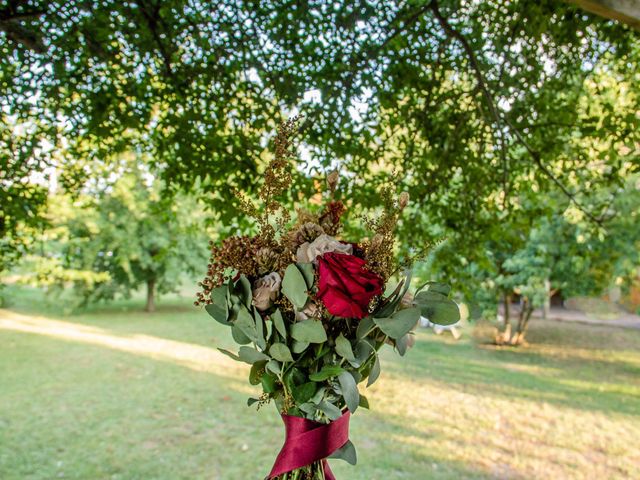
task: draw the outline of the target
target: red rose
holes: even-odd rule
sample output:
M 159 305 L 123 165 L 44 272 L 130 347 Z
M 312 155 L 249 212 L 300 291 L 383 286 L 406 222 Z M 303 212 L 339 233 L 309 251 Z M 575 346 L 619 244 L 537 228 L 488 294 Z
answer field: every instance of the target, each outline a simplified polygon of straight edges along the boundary
M 318 257 L 319 284 L 318 297 L 332 315 L 348 318 L 364 318 L 368 313 L 368 305 L 373 297 L 382 293 L 383 282 L 380 277 L 364 268 L 366 262 L 362 259 L 352 255 L 334 252 L 330 252 Z

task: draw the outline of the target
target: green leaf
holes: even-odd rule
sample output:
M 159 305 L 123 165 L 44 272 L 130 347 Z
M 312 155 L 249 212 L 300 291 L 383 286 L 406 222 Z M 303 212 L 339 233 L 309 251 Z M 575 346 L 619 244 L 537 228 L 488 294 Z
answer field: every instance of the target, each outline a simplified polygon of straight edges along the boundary
M 356 345 L 356 349 L 355 354 L 357 362 L 360 364 L 364 363 L 368 359 L 370 354 L 375 351 L 374 347 L 366 339 L 358 341 Z
M 305 305 L 308 299 L 306 282 L 304 277 L 298 268 L 295 264 L 290 264 L 285 271 L 285 273 L 281 286 L 283 294 L 289 299 L 296 309 L 301 310 Z
M 245 275 L 241 275 L 237 283 L 236 282 L 236 287 L 238 287 L 241 294 L 242 300 L 245 305 L 248 309 L 251 309 L 253 296 L 252 295 L 251 283 L 250 282 Z
M 231 329 L 232 335 L 233 338 L 235 342 L 241 345 L 245 345 L 251 343 L 251 339 L 245 335 L 242 331 L 238 326 L 234 324 Z
M 330 455 L 329 458 L 341 459 L 352 465 L 356 465 L 357 461 L 357 456 L 355 447 L 351 441 L 347 439 L 347 442 L 341 447 Z
M 411 332 L 401 337 L 395 341 L 395 345 L 400 355 L 403 356 L 405 355 L 408 348 L 408 342 L 412 334 Z
M 259 334 L 254 318 L 246 308 L 243 306 L 239 309 L 237 321 L 236 319 L 234 326 L 239 328 L 248 338 L 262 348 L 266 348 L 266 343 L 264 337 Z
M 251 347 L 244 346 L 240 347 L 238 355 L 241 360 L 246 363 L 251 364 L 262 361 L 268 361 L 269 357 L 263 353 Z
M 376 317 L 383 318 L 392 315 L 408 290 L 410 286 L 412 277 L 412 270 L 408 270 L 405 277 L 404 281 L 398 285 L 392 294 L 385 300 L 386 304 L 377 312 L 375 314 Z
M 378 378 L 379 377 L 381 368 L 380 367 L 380 362 L 377 353 L 374 357 L 374 362 L 368 376 L 367 388 L 373 384 Z
M 252 308 L 253 312 L 253 315 L 256 327 L 257 337 L 261 339 L 265 339 L 265 333 L 264 322 L 260 314 L 257 310 Z M 260 344 L 261 348 L 266 348 L 266 345 L 261 345 Z
M 347 372 L 342 372 L 338 377 L 338 381 L 340 385 L 341 390 L 346 403 L 349 410 L 353 413 L 355 412 L 359 404 L 359 394 L 355 380 L 351 373 Z
M 277 389 L 277 379 L 276 375 L 270 372 L 266 371 L 261 378 L 262 387 L 265 393 L 274 393 Z
M 334 377 L 339 375 L 346 371 L 338 365 L 325 365 L 320 371 L 309 375 L 309 379 L 316 382 L 323 381 L 329 378 Z
M 315 278 L 315 271 L 314 267 L 312 263 L 296 263 L 296 265 L 302 274 L 304 278 L 308 291 L 313 287 Z
M 269 350 L 269 354 L 275 359 L 282 362 L 292 362 L 293 358 L 289 349 L 285 344 L 281 343 L 276 343 L 271 346 Z
M 211 299 L 213 303 L 206 305 L 205 309 L 210 316 L 220 323 L 226 325 L 230 325 L 229 319 L 229 311 L 227 301 L 227 286 L 224 285 L 211 290 Z
M 401 337 L 411 331 L 420 319 L 420 310 L 417 308 L 401 309 L 388 318 L 375 318 L 374 321 L 379 328 L 387 335 L 391 338 L 396 339 Z
M 283 318 L 281 313 L 278 308 L 271 316 L 274 325 L 279 334 L 286 340 L 287 338 L 287 332 Z
M 262 362 L 257 362 L 252 365 L 249 376 L 249 381 L 251 385 L 256 385 L 260 384 L 262 375 L 267 361 L 260 361 Z
M 366 318 L 361 319 L 356 330 L 356 337 L 359 339 L 365 338 L 369 332 L 375 325 L 373 318 L 369 317 L 364 317 Z
M 433 291 L 441 294 L 447 296 L 450 294 L 451 288 L 449 285 L 436 282 L 432 282 L 428 285 L 427 290 L 429 291 Z
M 275 360 L 272 359 L 267 363 L 265 368 L 271 372 L 277 375 L 281 374 L 281 366 L 279 362 Z
M 229 351 L 224 349 L 218 348 L 219 351 L 224 354 L 237 361 L 242 361 L 240 357 L 232 352 Z
M 450 325 L 456 323 L 460 320 L 460 313 L 458 305 L 452 300 L 441 293 L 433 291 L 425 291 L 419 293 L 414 299 L 416 306 L 420 309 L 423 316 L 427 318 L 430 322 L 441 325 Z
M 308 414 L 309 415 L 314 415 L 316 412 L 318 408 L 315 404 L 310 402 L 302 403 L 299 407 L 300 410 Z
M 307 319 L 293 324 L 291 328 L 291 335 L 294 339 L 302 342 L 317 343 L 324 343 L 327 339 L 326 333 L 322 324 L 319 320 Z
M 445 296 L 448 296 L 451 290 L 451 288 L 449 285 L 432 281 L 427 282 L 417 289 L 416 294 L 417 295 L 426 287 L 427 291 L 439 293 Z
M 351 344 L 341 333 L 336 340 L 336 347 L 335 347 L 337 354 L 349 361 L 354 361 L 355 359 Z
M 342 413 L 340 409 L 331 403 L 324 400 L 317 404 L 318 409 L 325 413 L 330 420 L 336 420 L 342 416 Z
M 292 393 L 293 397 L 297 404 L 302 404 L 307 402 L 315 395 L 317 388 L 316 383 L 312 382 L 308 382 L 298 386 L 297 386 L 292 389 Z
M 251 397 L 247 399 L 247 406 L 249 407 L 258 402 L 259 402 L 259 399 L 253 398 L 251 398 Z
M 370 409 L 369 403 L 367 397 L 361 394 L 360 395 L 360 399 L 359 406 L 366 409 Z
M 309 346 L 309 342 L 303 342 L 296 340 L 294 340 L 292 347 L 293 354 L 294 353 L 299 354 L 305 351 Z

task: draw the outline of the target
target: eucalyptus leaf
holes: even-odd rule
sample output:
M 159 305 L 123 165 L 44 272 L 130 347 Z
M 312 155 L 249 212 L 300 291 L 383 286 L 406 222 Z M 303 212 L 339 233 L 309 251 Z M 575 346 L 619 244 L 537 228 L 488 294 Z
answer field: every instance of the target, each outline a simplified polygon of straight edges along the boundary
M 281 364 L 277 361 L 272 359 L 267 363 L 265 368 L 271 372 L 277 375 L 281 374 Z
M 265 369 L 266 361 L 260 361 L 262 362 L 257 362 L 252 365 L 249 376 L 249 381 L 251 385 L 256 385 L 260 384 L 262 375 Z
M 292 394 L 295 401 L 299 404 L 305 403 L 311 400 L 311 398 L 315 395 L 317 388 L 317 384 L 313 382 L 308 382 L 298 386 L 294 387 L 292 390 Z
M 315 414 L 315 413 L 318 408 L 314 403 L 310 402 L 302 403 L 299 407 L 300 410 L 308 414 L 308 415 L 312 415 Z
M 401 356 L 405 355 L 408 348 L 408 344 L 409 340 L 413 334 L 410 332 L 396 340 L 395 343 L 396 348 Z
M 249 339 L 257 344 L 261 348 L 266 348 L 266 343 L 264 338 L 259 332 L 254 318 L 249 311 L 243 305 L 239 310 L 237 319 L 235 322 L 234 326 L 240 329 Z M 259 331 L 263 332 L 262 327 Z
M 381 369 L 380 367 L 380 363 L 378 355 L 376 354 L 374 358 L 374 361 L 368 376 L 367 387 L 371 386 L 378 378 L 380 374 Z
M 309 342 L 303 342 L 296 340 L 295 339 L 292 345 L 292 349 L 293 353 L 299 354 L 305 351 L 309 346 Z
M 351 441 L 347 439 L 347 442 L 341 447 L 330 455 L 328 458 L 341 459 L 352 465 L 356 465 L 357 461 L 357 455 L 355 447 Z
M 356 360 L 352 348 L 351 343 L 344 337 L 342 333 L 341 333 L 336 340 L 336 347 L 335 347 L 337 354 L 349 361 Z
M 366 361 L 371 353 L 375 350 L 373 346 L 365 339 L 357 341 L 359 342 L 356 345 L 355 356 L 358 362 L 361 364 Z
M 312 263 L 296 263 L 296 265 L 302 274 L 304 278 L 308 291 L 313 287 L 315 279 L 315 271 L 314 267 Z
M 244 362 L 249 364 L 253 364 L 257 362 L 268 361 L 269 357 L 263 353 L 251 347 L 241 346 L 238 354 L 240 359 Z
M 241 358 L 237 355 L 232 352 L 229 351 L 221 348 L 218 348 L 219 351 L 224 354 L 233 359 L 237 361 L 241 361 Z
M 399 284 L 392 294 L 386 301 L 387 302 L 375 315 L 376 317 L 383 318 L 392 315 L 408 290 L 411 284 L 412 274 L 412 270 L 409 269 L 406 273 L 405 278 L 403 282 Z
M 287 332 L 283 318 L 283 316 L 278 308 L 271 316 L 272 321 L 276 329 L 281 336 L 286 340 L 287 338 Z
M 296 309 L 301 310 L 305 305 L 308 299 L 306 282 L 304 277 L 298 268 L 295 264 L 290 264 L 285 271 L 284 277 L 282 281 L 281 288 L 284 295 L 289 299 Z
M 322 385 L 315 393 L 313 397 L 309 400 L 312 402 L 316 404 L 318 404 L 323 398 L 326 391 L 326 388 Z
M 356 337 L 359 339 L 365 338 L 370 330 L 375 326 L 374 321 L 372 317 L 366 317 L 361 319 L 356 330 Z
M 357 410 L 359 403 L 359 394 L 356 382 L 353 376 L 348 372 L 342 372 L 338 377 L 338 381 L 340 385 L 342 392 L 344 398 L 346 403 L 349 410 L 353 413 Z
M 336 420 L 342 416 L 342 413 L 340 409 L 331 403 L 323 400 L 317 404 L 318 409 L 322 411 L 330 420 Z
M 241 275 L 236 283 L 236 291 L 241 294 L 242 301 L 247 308 L 250 309 L 252 305 L 252 300 L 253 298 L 251 284 L 247 277 L 245 275 Z
M 387 318 L 375 318 L 374 321 L 381 331 L 391 338 L 396 339 L 401 337 L 411 331 L 420 319 L 420 310 L 417 308 L 410 308 L 406 309 L 400 310 Z
M 438 292 L 429 290 L 421 292 L 415 297 L 414 301 L 417 307 L 421 309 L 421 314 L 433 323 L 446 326 L 456 323 L 460 320 L 460 312 L 457 304 L 446 296 Z
M 325 365 L 320 371 L 309 375 L 309 379 L 317 382 L 326 380 L 330 378 L 335 377 L 346 371 L 338 365 Z
M 437 282 L 432 281 L 428 281 L 416 290 L 416 296 L 426 287 L 427 291 L 430 291 L 442 294 L 442 295 L 447 296 L 450 294 L 451 288 L 449 285 Z
M 276 343 L 271 346 L 269 350 L 269 354 L 275 359 L 281 362 L 292 362 L 293 358 L 291 353 L 289 349 L 285 344 L 281 343 Z
M 265 337 L 265 333 L 264 322 L 259 312 L 254 308 L 252 308 L 253 312 L 253 315 L 256 327 L 257 338 L 263 339 L 264 341 Z M 262 343 L 261 348 L 265 348 L 267 346 L 263 344 Z
M 326 333 L 324 327 L 320 321 L 312 319 L 308 319 L 293 324 L 291 328 L 291 335 L 294 339 L 302 342 L 315 343 L 324 343 L 327 339 Z
M 231 329 L 233 340 L 240 345 L 245 345 L 251 343 L 251 339 L 245 335 L 241 329 L 238 326 L 234 324 Z
M 212 303 L 205 306 L 205 309 L 210 316 L 223 325 L 230 325 L 229 319 L 229 310 L 227 302 L 227 286 L 223 285 L 212 290 L 210 296 Z
M 261 378 L 261 382 L 263 389 L 264 393 L 272 393 L 276 391 L 277 387 L 277 376 L 271 372 L 265 371 Z

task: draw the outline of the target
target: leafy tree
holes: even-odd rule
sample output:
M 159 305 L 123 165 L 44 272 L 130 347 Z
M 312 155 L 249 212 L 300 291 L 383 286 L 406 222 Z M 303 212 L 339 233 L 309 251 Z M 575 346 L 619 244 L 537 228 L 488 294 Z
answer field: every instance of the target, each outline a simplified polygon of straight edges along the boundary
M 75 200 L 67 196 L 52 202 L 51 221 L 53 228 L 46 232 L 48 257 L 38 270 L 39 284 L 61 285 L 73 283 L 87 301 L 110 299 L 120 294 L 125 296 L 142 286 L 146 287 L 146 311 L 154 311 L 156 294 L 172 291 L 179 287 L 185 275 L 199 273 L 206 260 L 206 238 L 203 210 L 194 199 L 180 194 L 172 199 L 159 196 L 160 183 L 138 167 L 123 174 L 104 191 L 93 195 L 83 195 Z
M 498 208 L 513 208 L 521 188 L 559 189 L 582 209 L 582 190 L 615 181 L 628 161 L 637 161 L 638 120 L 638 35 L 626 26 L 584 12 L 568 2 L 531 0 L 474 2 L 450 0 L 348 2 L 228 1 L 210 3 L 181 0 L 89 1 L 36 0 L 10 3 L 0 11 L 0 100 L 2 108 L 21 121 L 36 125 L 31 144 L 47 139 L 55 147 L 68 140 L 73 159 L 88 160 L 135 146 L 152 154 L 168 186 L 191 188 L 197 183 L 210 193 L 211 206 L 225 222 L 234 218 L 236 201 L 227 185 L 251 190 L 262 168 L 266 132 L 273 132 L 280 115 L 298 107 L 308 118 L 303 137 L 312 158 L 325 166 L 337 158 L 362 178 L 350 196 L 365 205 L 372 202 L 377 175 L 371 164 L 382 158 L 397 169 L 399 177 L 432 218 L 448 228 L 484 228 Z M 592 159 L 571 140 L 578 137 L 602 144 L 604 170 L 588 169 Z M 87 175 L 81 164 L 64 172 L 63 183 L 75 188 Z M 616 87 L 630 90 L 625 108 L 614 107 Z M 610 73 L 612 83 L 604 89 L 595 79 L 602 70 Z M 599 204 L 583 211 L 596 222 L 604 209 Z M 584 99 L 600 98 L 601 111 L 591 112 Z M 415 235 L 425 235 L 424 223 Z

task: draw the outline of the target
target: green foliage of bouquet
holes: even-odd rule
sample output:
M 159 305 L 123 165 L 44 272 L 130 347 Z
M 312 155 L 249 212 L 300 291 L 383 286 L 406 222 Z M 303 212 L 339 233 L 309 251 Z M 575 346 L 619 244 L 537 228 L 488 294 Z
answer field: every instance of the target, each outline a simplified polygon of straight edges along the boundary
M 368 402 L 357 386 L 364 381 L 369 387 L 380 376 L 378 350 L 387 343 L 403 355 L 413 343 L 413 330 L 422 316 L 442 325 L 456 323 L 460 317 L 458 307 L 449 297 L 449 286 L 429 282 L 410 295 L 411 274 L 407 273 L 395 288 L 387 288 L 389 279 L 402 269 L 394 255 L 394 229 L 409 199 L 405 192 L 394 199 L 389 187 L 381 193 L 385 208 L 378 218 L 364 220 L 372 236 L 353 243 L 338 239 L 345 206 L 338 198 L 338 173 L 333 172 L 327 176 L 328 194 L 316 203 L 316 211 L 297 209 L 295 220 L 277 199 L 287 189 L 291 179 L 288 169 L 293 156 L 292 137 L 296 130 L 296 119 L 281 125 L 276 140 L 275 156 L 266 169 L 264 184 L 260 191 L 261 209 L 240 194 L 243 211 L 258 221 L 258 235 L 229 237 L 218 245 L 212 244 L 210 264 L 197 300 L 215 320 L 230 327 L 233 338 L 240 346 L 238 353 L 220 350 L 231 358 L 251 365 L 249 380 L 252 385 L 261 386 L 262 394 L 247 403 L 262 405 L 274 401 L 287 426 L 287 440 L 269 477 L 281 479 L 334 479 L 324 457 L 342 458 L 355 465 L 355 448 L 347 438 L 348 416 L 360 407 L 368 408 Z M 306 434 L 315 436 L 293 454 L 290 448 Z M 336 428 L 318 429 L 335 423 Z M 305 420 L 296 424 L 292 417 Z

